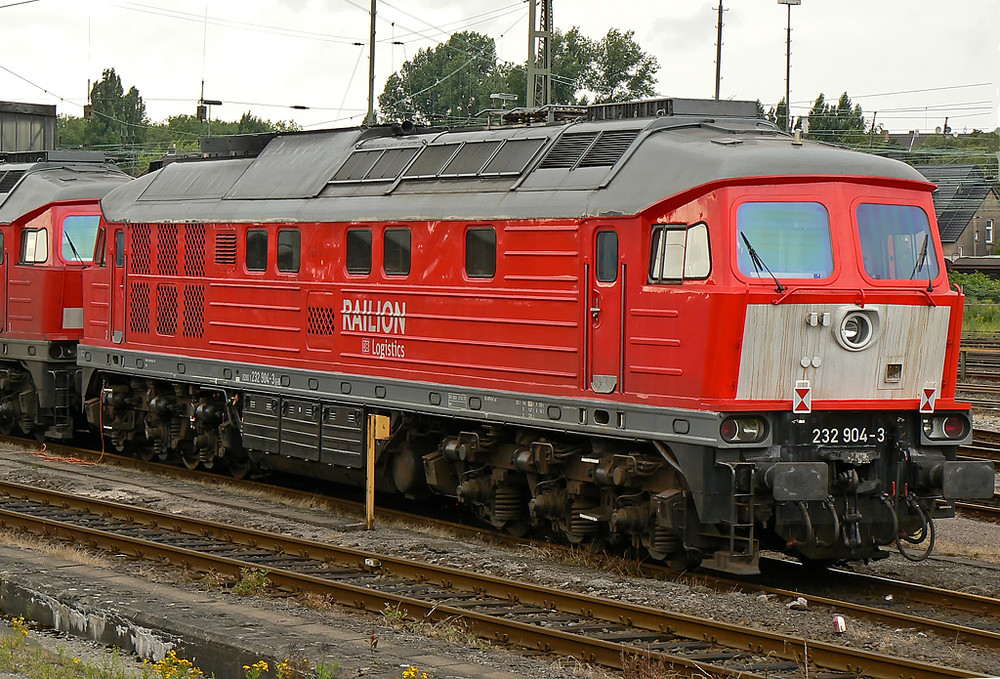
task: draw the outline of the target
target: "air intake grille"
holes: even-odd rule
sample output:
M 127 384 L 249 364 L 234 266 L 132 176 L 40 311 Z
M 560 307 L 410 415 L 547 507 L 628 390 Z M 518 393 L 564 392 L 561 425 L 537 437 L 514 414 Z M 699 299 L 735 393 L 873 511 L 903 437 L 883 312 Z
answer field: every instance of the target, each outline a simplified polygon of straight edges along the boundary
M 131 296 L 130 321 L 129 325 L 131 332 L 139 334 L 148 334 L 149 330 L 150 308 L 149 309 L 150 296 L 149 285 L 143 282 L 131 283 Z
M 225 232 L 217 234 L 216 239 L 215 264 L 230 265 L 236 264 L 237 258 L 237 236 L 235 232 Z
M 184 321 L 183 336 L 191 338 L 199 338 L 203 336 L 204 330 L 204 285 L 185 285 L 184 290 Z
M 543 169 L 553 169 L 557 168 L 568 169 L 574 167 L 583 154 L 587 151 L 599 134 L 595 133 L 571 133 L 563 135 L 543 160 L 539 167 Z
M 540 165 L 540 169 L 551 169 L 555 168 L 570 169 L 577 167 L 609 167 L 618 162 L 639 134 L 639 130 L 618 130 L 595 133 L 572 133 L 564 135 L 546 156 Z
M 330 336 L 334 335 L 336 331 L 335 318 L 335 312 L 333 308 L 325 307 L 316 307 L 310 306 L 308 309 L 308 331 L 309 335 Z
M 150 274 L 151 247 L 151 224 L 136 224 L 132 231 L 132 273 L 137 274 Z
M 157 229 L 158 240 L 157 259 L 157 270 L 158 274 L 163 275 L 176 276 L 177 272 L 178 244 L 178 230 L 176 225 L 172 224 L 160 224 Z
M 0 194 L 5 193 L 9 193 L 13 188 L 21 177 L 25 174 L 25 170 L 8 170 L 10 171 L 0 172 Z
M 159 335 L 170 336 L 176 335 L 177 327 L 177 303 L 178 299 L 177 288 L 173 285 L 162 284 L 157 286 L 157 331 Z
M 639 134 L 638 130 L 619 130 L 621 131 L 603 132 L 597 141 L 580 161 L 579 167 L 613 166 L 623 155 Z
M 205 224 L 191 224 L 185 226 L 185 241 L 184 272 L 187 277 L 203 277 L 205 273 L 204 265 L 205 257 Z

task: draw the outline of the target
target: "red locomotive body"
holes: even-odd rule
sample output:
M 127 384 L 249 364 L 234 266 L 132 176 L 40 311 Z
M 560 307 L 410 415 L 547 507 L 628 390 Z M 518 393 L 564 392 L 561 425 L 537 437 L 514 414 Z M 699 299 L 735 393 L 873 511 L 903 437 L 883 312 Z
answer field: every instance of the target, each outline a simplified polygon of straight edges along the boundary
M 131 179 L 104 159 L 103 153 L 63 151 L 0 154 L 0 358 L 0 431 L 9 432 L 14 427 L 51 438 L 67 439 L 73 436 L 75 416 L 80 410 L 76 346 L 83 334 L 82 270 L 92 261 L 100 216 L 99 199 L 111 189 Z
M 179 454 L 189 465 L 226 463 L 239 475 L 255 465 L 356 484 L 362 482 L 366 414 L 392 415 L 392 436 L 377 452 L 378 481 L 385 491 L 453 495 L 500 529 L 554 531 L 573 541 L 595 538 L 641 545 L 657 558 L 710 559 L 719 568 L 753 568 L 760 543 L 815 560 L 870 558 L 899 538 L 927 538 L 934 517 L 951 511 L 940 499 L 992 494 L 992 466 L 954 461 L 955 446 L 972 435 L 968 410 L 954 399 L 962 299 L 944 277 L 929 183 L 903 164 L 792 139 L 759 120 L 741 103 L 667 100 L 661 117 L 457 132 L 350 130 L 279 136 L 251 156 L 171 165 L 105 198 L 106 246 L 87 278 L 82 351 L 88 417 L 121 449 L 143 456 Z

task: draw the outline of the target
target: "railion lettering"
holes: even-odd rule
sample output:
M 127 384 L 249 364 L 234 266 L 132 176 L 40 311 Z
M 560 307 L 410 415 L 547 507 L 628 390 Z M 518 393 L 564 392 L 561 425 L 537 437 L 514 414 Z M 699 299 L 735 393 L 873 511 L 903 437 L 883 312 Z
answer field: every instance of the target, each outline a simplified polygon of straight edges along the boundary
M 406 302 L 396 302 L 389 300 L 364 299 L 344 299 L 342 309 L 342 330 L 393 335 L 405 335 L 406 313 Z

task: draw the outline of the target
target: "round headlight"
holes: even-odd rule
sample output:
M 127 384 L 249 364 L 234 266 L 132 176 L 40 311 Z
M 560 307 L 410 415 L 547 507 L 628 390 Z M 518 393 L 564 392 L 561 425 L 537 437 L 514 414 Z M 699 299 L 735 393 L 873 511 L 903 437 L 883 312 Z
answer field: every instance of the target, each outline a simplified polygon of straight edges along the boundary
M 875 329 L 869 315 L 860 311 L 853 311 L 845 315 L 840 325 L 840 338 L 844 347 L 853 350 L 860 350 L 865 348 L 873 341 L 875 334 Z

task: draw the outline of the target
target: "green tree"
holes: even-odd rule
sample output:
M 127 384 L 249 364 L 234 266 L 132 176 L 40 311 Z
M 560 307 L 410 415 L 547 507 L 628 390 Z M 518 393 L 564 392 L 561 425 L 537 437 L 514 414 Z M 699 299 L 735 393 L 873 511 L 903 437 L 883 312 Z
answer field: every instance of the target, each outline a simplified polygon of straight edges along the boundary
M 84 136 L 87 122 L 84 118 L 65 115 L 59 115 L 57 122 L 57 147 L 64 149 L 78 149 L 83 147 L 84 143 Z
M 145 105 L 138 91 L 133 85 L 126 94 L 123 88 L 121 80 L 113 68 L 103 70 L 102 78 L 93 85 L 90 94 L 90 100 L 93 107 L 93 115 L 87 122 L 83 136 L 83 145 L 104 150 L 112 154 L 126 156 L 134 160 L 138 149 L 146 139 L 148 122 L 146 118 Z
M 817 98 L 808 116 L 809 126 L 807 137 L 818 140 L 838 144 L 855 144 L 866 140 L 866 124 L 860 105 L 853 105 L 847 93 L 844 92 L 836 105 L 827 104 L 822 92 Z
M 498 77 L 495 43 L 492 38 L 475 32 L 454 33 L 448 41 L 433 48 L 422 49 L 397 72 L 389 77 L 383 92 L 378 98 L 381 121 L 409 119 L 425 124 L 439 120 L 449 123 L 469 120 L 482 110 L 490 106 L 489 94 L 500 90 L 492 89 L 503 80 Z
M 634 30 L 625 32 L 612 28 L 602 39 L 594 44 L 593 58 L 580 75 L 580 82 L 583 88 L 594 92 L 596 103 L 617 102 L 651 97 L 655 95 L 655 76 L 659 66 L 655 57 L 644 52 L 634 39 Z M 588 52 L 583 50 L 582 55 L 586 56 Z

